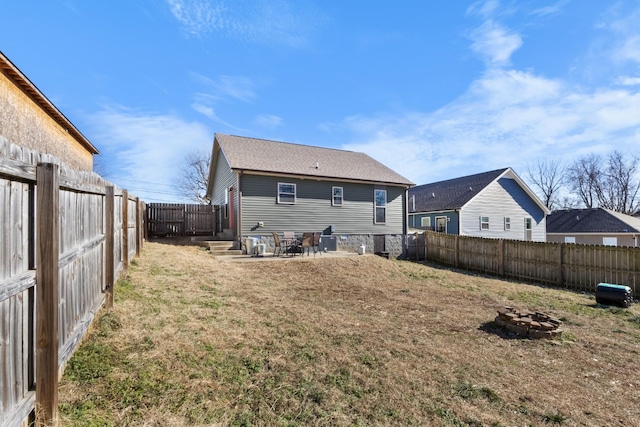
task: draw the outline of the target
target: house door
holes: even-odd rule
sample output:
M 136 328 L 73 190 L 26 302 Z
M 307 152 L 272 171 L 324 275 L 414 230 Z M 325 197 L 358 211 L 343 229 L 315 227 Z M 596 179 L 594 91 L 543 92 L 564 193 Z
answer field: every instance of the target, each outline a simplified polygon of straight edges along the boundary
M 532 239 L 532 219 L 530 218 L 525 218 L 525 233 L 524 240 L 527 241 L 531 241 Z
M 443 233 L 447 233 L 447 217 L 436 217 L 435 220 L 436 224 L 435 225 L 436 232 Z

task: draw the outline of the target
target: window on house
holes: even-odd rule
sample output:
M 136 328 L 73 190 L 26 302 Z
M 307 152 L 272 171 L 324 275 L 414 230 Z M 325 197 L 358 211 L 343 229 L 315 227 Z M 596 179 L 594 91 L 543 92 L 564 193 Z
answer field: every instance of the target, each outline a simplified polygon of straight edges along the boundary
M 564 238 L 564 242 L 567 243 L 571 243 L 575 244 L 576 243 L 576 239 L 575 237 L 571 237 L 567 236 Z
M 437 217 L 435 218 L 436 224 L 436 231 L 440 233 L 447 233 L 447 217 L 442 216 L 444 217 Z
M 525 218 L 525 236 L 524 236 L 526 241 L 532 241 L 532 219 L 530 218 Z
M 375 190 L 374 197 L 374 223 L 386 223 L 386 208 L 387 194 L 386 190 Z
M 480 229 L 483 230 L 489 230 L 489 217 L 485 216 L 481 216 L 480 219 Z
M 332 187 L 332 205 L 335 206 L 342 206 L 343 204 L 343 187 Z
M 284 183 L 278 183 L 278 198 L 277 202 L 285 204 L 295 204 L 296 200 L 296 184 Z
M 615 237 L 603 237 L 603 245 L 608 246 L 617 246 L 617 238 Z
M 421 227 L 424 228 L 430 228 L 431 226 L 431 217 L 422 217 L 421 220 Z
M 510 217 L 505 217 L 504 220 L 504 229 L 505 231 L 509 231 L 511 228 L 511 224 Z

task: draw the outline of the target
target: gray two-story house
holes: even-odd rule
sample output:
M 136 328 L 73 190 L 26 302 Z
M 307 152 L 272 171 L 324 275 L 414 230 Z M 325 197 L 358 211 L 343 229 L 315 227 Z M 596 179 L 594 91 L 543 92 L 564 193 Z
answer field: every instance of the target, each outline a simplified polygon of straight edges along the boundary
M 402 255 L 405 251 L 407 191 L 413 183 L 364 153 L 221 134 L 215 134 L 214 139 L 207 194 L 212 204 L 219 207 L 220 227 L 235 240 L 241 242 L 247 237 L 256 237 L 272 248 L 272 233 L 290 231 L 299 234 L 306 232 L 324 232 L 324 238 L 334 240 L 337 250 L 356 250 L 364 244 L 368 253 L 386 251 L 395 256 Z
M 420 229 L 460 235 L 545 242 L 546 238 L 546 216 L 550 211 L 510 167 L 452 179 L 413 187 L 409 191 L 409 229 Z

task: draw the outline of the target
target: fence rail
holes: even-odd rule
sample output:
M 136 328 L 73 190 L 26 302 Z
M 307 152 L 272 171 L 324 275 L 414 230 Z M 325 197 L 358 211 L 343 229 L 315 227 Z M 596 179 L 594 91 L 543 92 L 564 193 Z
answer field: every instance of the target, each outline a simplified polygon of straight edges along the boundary
M 637 299 L 640 288 L 640 248 L 632 247 L 619 247 L 555 243 L 547 243 L 460 236 L 428 231 L 421 234 L 410 235 L 408 257 L 412 259 L 424 259 L 453 266 L 459 268 L 517 280 L 535 282 L 572 290 L 594 292 L 597 284 L 603 282 L 608 283 L 623 284 L 631 287 Z
M 53 420 L 57 417 L 57 384 L 65 365 L 85 335 L 98 310 L 106 303 L 112 303 L 114 283 L 120 272 L 127 267 L 130 257 L 139 252 L 142 242 L 144 204 L 95 174 L 70 170 L 55 158 L 14 145 L 0 137 L 0 332 L 0 427 L 21 426 L 33 413 L 37 404 L 44 419 Z

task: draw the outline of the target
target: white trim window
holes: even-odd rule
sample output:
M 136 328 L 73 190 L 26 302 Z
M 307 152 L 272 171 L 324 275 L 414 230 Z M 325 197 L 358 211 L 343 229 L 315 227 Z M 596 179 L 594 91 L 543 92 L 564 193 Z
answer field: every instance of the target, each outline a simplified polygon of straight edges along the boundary
M 575 244 L 576 242 L 576 237 L 574 236 L 565 236 L 564 239 L 564 243 Z
M 504 217 L 504 230 L 506 231 L 510 231 L 511 229 L 511 221 L 510 217 Z
M 441 233 L 447 233 L 447 226 L 448 218 L 445 216 L 440 216 L 435 218 L 436 225 L 435 227 L 435 231 Z
M 431 228 L 431 217 L 422 217 L 421 220 L 421 228 Z
M 278 183 L 278 190 L 277 203 L 282 204 L 296 204 L 296 184 L 288 183 Z
M 386 190 L 382 190 L 376 189 L 374 192 L 374 223 L 379 224 L 384 224 L 386 221 L 386 214 L 387 194 Z
M 480 219 L 480 230 L 489 230 L 489 217 L 487 216 L 481 216 Z
M 605 246 L 617 246 L 617 237 L 603 237 L 603 243 L 601 243 Z
M 332 187 L 332 206 L 342 206 L 343 204 L 343 187 L 334 187 L 336 186 Z

